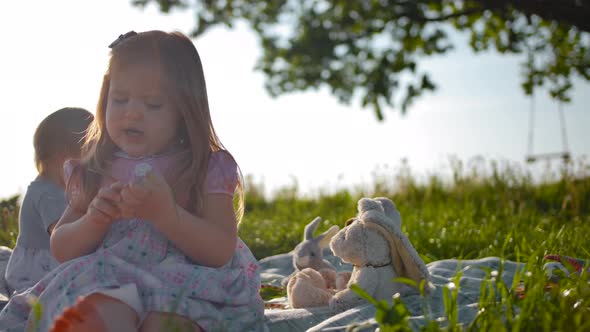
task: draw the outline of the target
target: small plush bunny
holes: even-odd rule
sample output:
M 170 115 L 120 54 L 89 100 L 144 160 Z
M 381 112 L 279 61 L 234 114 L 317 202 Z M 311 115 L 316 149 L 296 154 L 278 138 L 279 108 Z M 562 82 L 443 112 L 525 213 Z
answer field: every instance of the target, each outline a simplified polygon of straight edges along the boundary
M 314 238 L 314 233 L 321 219 L 320 217 L 317 217 L 307 224 L 304 230 L 304 236 L 303 241 L 296 246 L 293 251 L 293 265 L 295 269 L 293 273 L 282 280 L 282 286 L 286 286 L 290 277 L 295 273 L 306 268 L 311 268 L 324 274 L 328 277 L 332 275 L 331 271 L 335 273 L 336 269 L 331 263 L 323 258 L 323 250 L 329 247 L 330 239 L 338 232 L 339 227 L 335 225 L 331 226 L 328 230 Z M 336 281 L 329 282 L 330 286 Z

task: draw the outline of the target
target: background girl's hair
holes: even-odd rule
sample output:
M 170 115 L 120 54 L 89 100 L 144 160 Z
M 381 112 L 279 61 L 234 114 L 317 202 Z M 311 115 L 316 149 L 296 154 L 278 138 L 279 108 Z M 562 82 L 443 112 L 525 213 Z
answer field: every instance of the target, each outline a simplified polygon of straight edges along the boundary
M 41 174 L 45 172 L 47 167 L 47 162 L 54 156 L 66 156 L 76 158 L 80 155 L 80 151 L 83 144 L 87 129 L 93 119 L 93 114 L 82 108 L 70 107 L 66 107 L 52 113 L 43 120 L 41 122 L 36 129 L 33 140 L 35 155 L 35 162 L 37 170 Z
M 168 97 L 180 114 L 183 121 L 179 124 L 178 142 L 184 142 L 185 153 L 181 156 L 181 161 L 174 171 L 177 175 L 170 185 L 178 202 L 195 202 L 184 207 L 198 215 L 202 213 L 207 169 L 211 153 L 218 151 L 226 151 L 215 132 L 211 119 L 203 70 L 199 55 L 191 40 L 180 32 L 147 31 L 126 38 L 112 47 L 110 61 L 104 77 L 96 112 L 96 116 L 87 136 L 83 152 L 82 164 L 74 170 L 74 174 L 79 174 L 82 197 L 78 206 L 80 211 L 85 211 L 90 201 L 97 193 L 102 177 L 106 175 L 116 147 L 106 132 L 106 111 L 111 78 L 124 68 L 135 65 L 148 65 L 161 73 Z M 243 178 L 238 166 L 238 183 L 235 195 L 237 206 L 237 218 L 239 223 L 243 214 L 244 204 Z M 68 183 L 68 196 L 73 191 Z

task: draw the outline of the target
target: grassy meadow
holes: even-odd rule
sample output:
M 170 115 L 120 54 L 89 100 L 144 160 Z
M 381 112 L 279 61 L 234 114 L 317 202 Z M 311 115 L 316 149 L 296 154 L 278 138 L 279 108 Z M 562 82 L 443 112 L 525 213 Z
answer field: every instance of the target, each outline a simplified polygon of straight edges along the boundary
M 240 229 L 240 235 L 259 259 L 274 254 L 288 252 L 301 240 L 305 225 L 318 215 L 324 219 L 316 232 L 323 232 L 334 224 L 342 226 L 345 221 L 356 214 L 356 205 L 359 198 L 384 196 L 393 200 L 402 216 L 402 227 L 417 250 L 427 262 L 450 258 L 469 259 L 490 256 L 497 256 L 516 261 L 526 260 L 532 255 L 554 253 L 590 258 L 590 187 L 589 166 L 581 162 L 553 172 L 548 172 L 539 180 L 533 181 L 532 176 L 516 165 L 494 162 L 467 167 L 457 160 L 451 164 L 452 174 L 449 179 L 435 174 L 424 180 L 418 180 L 408 167 L 402 164 L 393 174 L 374 172 L 372 184 L 328 193 L 318 192 L 314 195 L 300 196 L 296 185 L 276 192 L 269 198 L 264 197 L 262 184 L 248 183 L 245 214 Z
M 546 173 L 536 180 L 520 166 L 496 161 L 465 164 L 459 161 L 451 161 L 451 176 L 435 174 L 419 179 L 404 163 L 394 172 L 374 172 L 372 183 L 335 191 L 321 190 L 311 195 L 301 195 L 296 185 L 283 188 L 269 197 L 264 195 L 264 184 L 247 179 L 246 208 L 239 232 L 241 237 L 250 247 L 258 259 L 289 251 L 301 240 L 305 225 L 318 215 L 324 218 L 317 231 L 322 232 L 334 224 L 342 226 L 344 221 L 356 214 L 356 204 L 359 198 L 382 196 L 392 198 L 401 213 L 403 229 L 426 262 L 448 258 L 469 259 L 496 256 L 529 264 L 529 273 L 521 278 L 525 282 L 527 291 L 525 299 L 517 297 L 514 285 L 503 285 L 492 276 L 482 288 L 479 316 L 468 327 L 456 323 L 456 289 L 448 288 L 447 318 L 444 322 L 432 320 L 423 331 L 545 331 L 590 330 L 590 292 L 587 273 L 562 278 L 557 286 L 547 290 L 547 277 L 541 269 L 543 254 L 558 254 L 590 259 L 590 166 L 583 160 Z M 393 305 L 375 302 L 378 309 L 376 318 L 381 324 L 381 331 L 408 331 L 408 314 L 400 303 L 394 300 Z M 0 204 L 0 245 L 13 246 L 17 232 L 18 196 L 3 200 Z

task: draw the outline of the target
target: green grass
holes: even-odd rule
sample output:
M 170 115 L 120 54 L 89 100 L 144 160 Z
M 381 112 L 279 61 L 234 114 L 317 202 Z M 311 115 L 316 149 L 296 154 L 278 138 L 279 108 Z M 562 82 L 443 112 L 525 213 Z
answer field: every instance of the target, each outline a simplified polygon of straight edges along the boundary
M 15 195 L 11 197 L 0 201 L 0 245 L 9 247 L 13 248 L 16 242 L 16 238 L 18 234 L 18 217 L 19 207 L 18 203 L 19 195 Z
M 481 295 L 478 305 L 478 313 L 473 321 L 466 323 L 459 323 L 458 306 L 458 299 L 460 272 L 455 276 L 453 284 L 443 288 L 445 315 L 436 319 L 430 317 L 424 296 L 423 316 L 425 321 L 420 330 L 425 332 L 456 331 L 590 331 L 590 312 L 589 307 L 590 294 L 589 275 L 585 273 L 567 276 L 562 275 L 558 281 L 548 288 L 547 276 L 539 263 L 532 259 L 523 272 L 515 276 L 513 285 L 507 285 L 493 274 L 501 275 L 502 271 L 489 271 L 481 284 Z M 353 284 L 353 290 L 373 304 L 376 308 L 376 320 L 379 324 L 380 332 L 412 331 L 409 323 L 410 313 L 397 295 L 393 297 L 391 304 L 386 301 L 377 301 L 361 289 Z M 524 286 L 524 293 L 515 291 L 520 281 Z M 361 330 L 365 326 L 359 325 L 350 327 L 351 331 Z
M 462 165 L 456 162 L 453 167 L 452 180 L 444 180 L 440 175 L 433 175 L 424 181 L 418 181 L 408 168 L 404 166 L 391 175 L 383 172 L 374 175 L 373 184 L 368 188 L 355 188 L 329 193 L 319 192 L 311 197 L 298 194 L 297 187 L 284 188 L 268 199 L 262 195 L 262 185 L 249 183 L 247 196 L 245 216 L 240 227 L 240 235 L 259 259 L 271 255 L 290 251 L 302 238 L 304 226 L 316 216 L 321 216 L 323 220 L 316 232 L 322 232 L 334 224 L 342 226 L 345 221 L 356 214 L 356 205 L 359 198 L 366 197 L 386 196 L 394 201 L 402 217 L 402 226 L 418 252 L 428 261 L 450 258 L 470 259 L 491 256 L 500 256 L 510 260 L 522 261 L 542 249 L 547 252 L 590 258 L 588 251 L 590 240 L 590 179 L 587 165 L 580 164 L 549 177 L 543 183 L 533 183 L 531 176 L 516 167 L 493 162 L 486 166 L 464 170 Z
M 356 214 L 356 204 L 360 197 L 386 196 L 394 201 L 402 215 L 403 229 L 426 262 L 447 258 L 468 259 L 497 256 L 510 260 L 528 263 L 529 274 L 520 277 L 526 282 L 527 293 L 524 299 L 515 298 L 514 285 L 504 285 L 493 277 L 484 282 L 479 316 L 468 326 L 455 325 L 453 291 L 449 290 L 447 321 L 443 322 L 431 321 L 424 327 L 424 331 L 487 331 L 533 331 L 590 330 L 590 293 L 587 274 L 561 279 L 559 286 L 550 291 L 544 290 L 547 280 L 541 268 L 543 255 L 548 253 L 590 258 L 590 167 L 582 161 L 552 173 L 548 171 L 541 181 L 533 181 L 532 177 L 518 165 L 495 162 L 479 162 L 466 166 L 460 162 L 452 161 L 450 178 L 435 173 L 424 179 L 417 178 L 404 163 L 394 171 L 379 171 L 374 173 L 372 183 L 336 191 L 320 190 L 312 195 L 300 195 L 296 184 L 282 189 L 270 197 L 264 195 L 263 184 L 248 181 L 247 186 L 245 215 L 239 230 L 240 236 L 248 245 L 258 259 L 292 250 L 301 239 L 305 225 L 318 215 L 324 219 L 316 232 L 323 232 L 334 224 L 342 226 L 345 221 Z M 10 246 L 14 244 L 17 228 L 17 196 L 0 202 L 0 244 Z M 403 331 L 408 329 L 406 313 L 395 301 L 393 306 L 378 306 L 382 317 L 397 317 L 394 323 L 385 321 L 381 323 L 381 331 Z

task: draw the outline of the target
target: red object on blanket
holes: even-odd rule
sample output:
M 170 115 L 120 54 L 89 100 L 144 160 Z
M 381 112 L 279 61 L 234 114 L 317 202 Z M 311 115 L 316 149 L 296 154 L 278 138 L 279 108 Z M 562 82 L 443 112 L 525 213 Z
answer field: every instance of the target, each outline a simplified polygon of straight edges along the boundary
M 568 256 L 555 254 L 549 254 L 544 256 L 544 261 L 554 261 L 560 263 L 566 267 L 570 266 L 574 269 L 575 273 L 580 273 L 586 264 L 587 266 L 590 262 L 585 260 Z M 515 289 L 515 292 L 519 300 L 520 299 L 524 299 L 525 295 L 525 283 L 521 280 Z M 549 281 L 544 287 L 545 291 L 549 291 L 559 285 L 555 282 Z M 587 270 L 590 271 L 590 266 Z
M 586 261 L 572 257 L 568 256 L 560 255 L 550 254 L 544 256 L 544 260 L 556 261 L 566 265 L 569 265 L 573 267 L 577 273 L 581 272 L 581 271 L 584 266 L 586 262 Z
M 284 288 L 276 286 L 269 284 L 261 284 L 260 290 L 260 294 L 264 302 L 264 309 L 287 309 L 287 304 L 278 302 L 272 302 L 272 299 L 286 296 L 286 292 Z

